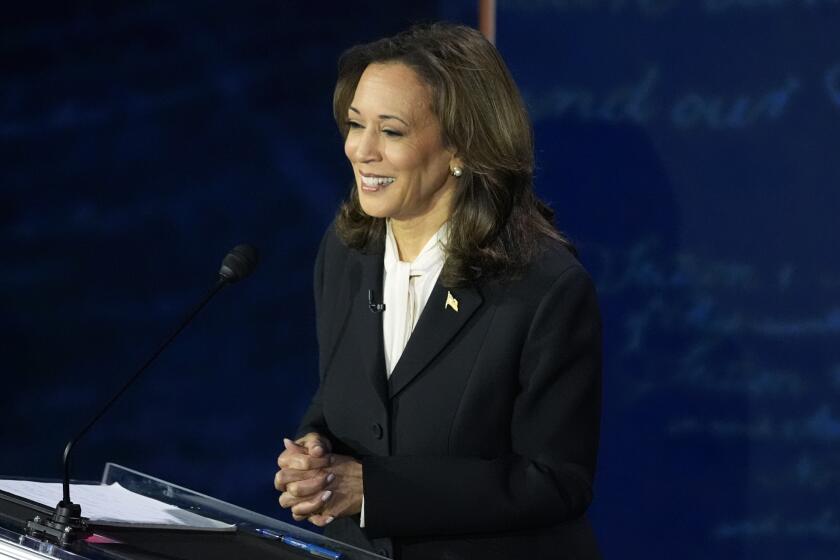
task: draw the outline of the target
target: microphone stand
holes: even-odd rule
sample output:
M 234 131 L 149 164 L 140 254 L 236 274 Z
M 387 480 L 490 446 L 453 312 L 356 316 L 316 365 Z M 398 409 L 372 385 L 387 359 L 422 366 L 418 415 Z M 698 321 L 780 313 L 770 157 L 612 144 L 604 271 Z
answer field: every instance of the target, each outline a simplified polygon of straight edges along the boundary
M 106 403 L 86 426 L 72 439 L 66 445 L 63 455 L 63 498 L 57 505 L 51 519 L 46 520 L 37 515 L 26 523 L 26 534 L 35 538 L 43 538 L 60 546 L 64 546 L 91 535 L 88 518 L 82 517 L 80 505 L 72 502 L 70 498 L 70 461 L 73 447 L 143 373 L 209 302 L 223 288 L 236 279 L 224 274 L 220 274 L 216 283 L 200 303 L 194 307 L 176 329 L 147 361 L 132 375 L 118 392 Z

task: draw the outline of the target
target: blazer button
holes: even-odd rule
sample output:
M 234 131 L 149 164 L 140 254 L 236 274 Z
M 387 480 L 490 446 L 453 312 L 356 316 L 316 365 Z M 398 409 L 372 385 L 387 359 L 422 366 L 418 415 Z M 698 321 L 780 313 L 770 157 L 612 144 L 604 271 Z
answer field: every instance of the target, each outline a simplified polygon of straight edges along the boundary
M 383 430 L 382 426 L 378 423 L 373 423 L 370 427 L 371 431 L 376 439 L 382 439 L 383 435 Z

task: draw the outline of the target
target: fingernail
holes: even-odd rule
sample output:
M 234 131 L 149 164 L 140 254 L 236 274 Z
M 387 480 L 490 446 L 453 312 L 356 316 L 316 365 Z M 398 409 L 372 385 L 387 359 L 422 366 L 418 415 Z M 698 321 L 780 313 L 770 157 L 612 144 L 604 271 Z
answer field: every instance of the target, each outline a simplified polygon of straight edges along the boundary
M 328 516 L 325 520 L 325 524 L 328 524 L 332 522 L 335 518 L 332 516 Z
M 335 474 L 333 473 L 329 473 L 326 478 L 326 482 L 329 483 L 331 483 L 335 478 Z
M 293 443 L 290 439 L 286 438 L 283 438 L 283 441 L 285 446 L 289 446 L 293 444 Z
M 321 500 L 324 502 L 326 502 L 332 495 L 332 491 L 330 491 L 328 490 L 322 494 Z

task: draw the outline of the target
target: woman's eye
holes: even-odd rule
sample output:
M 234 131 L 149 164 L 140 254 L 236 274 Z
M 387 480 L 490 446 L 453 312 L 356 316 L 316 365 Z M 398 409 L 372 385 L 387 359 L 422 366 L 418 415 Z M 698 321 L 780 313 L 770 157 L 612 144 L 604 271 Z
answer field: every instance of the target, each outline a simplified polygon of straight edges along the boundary
M 349 129 L 356 129 L 363 128 L 360 123 L 357 122 L 352 120 L 348 120 L 347 122 L 346 120 L 346 124 Z
M 383 132 L 386 135 L 392 137 L 402 137 L 404 134 L 400 132 L 395 130 L 389 129 L 384 129 Z

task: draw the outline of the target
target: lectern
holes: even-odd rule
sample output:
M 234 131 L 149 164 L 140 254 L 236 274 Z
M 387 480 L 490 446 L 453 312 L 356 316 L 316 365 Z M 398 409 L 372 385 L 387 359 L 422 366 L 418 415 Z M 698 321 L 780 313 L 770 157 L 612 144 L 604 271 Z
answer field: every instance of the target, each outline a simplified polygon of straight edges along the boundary
M 321 535 L 222 501 L 113 463 L 107 463 L 100 484 L 118 483 L 128 490 L 182 509 L 235 526 L 233 531 L 200 531 L 166 528 L 158 529 L 99 526 L 92 522 L 95 536 L 63 548 L 26 536 L 24 529 L 27 521 L 38 515 L 50 516 L 53 509 L 0 491 L 0 558 L 22 560 L 52 558 L 67 560 L 190 560 L 243 559 L 264 560 L 301 559 L 311 560 L 319 558 L 318 551 L 301 550 L 274 537 L 282 535 L 290 538 L 284 540 L 312 544 L 338 554 L 342 560 L 383 559 L 383 557 L 325 537 Z

